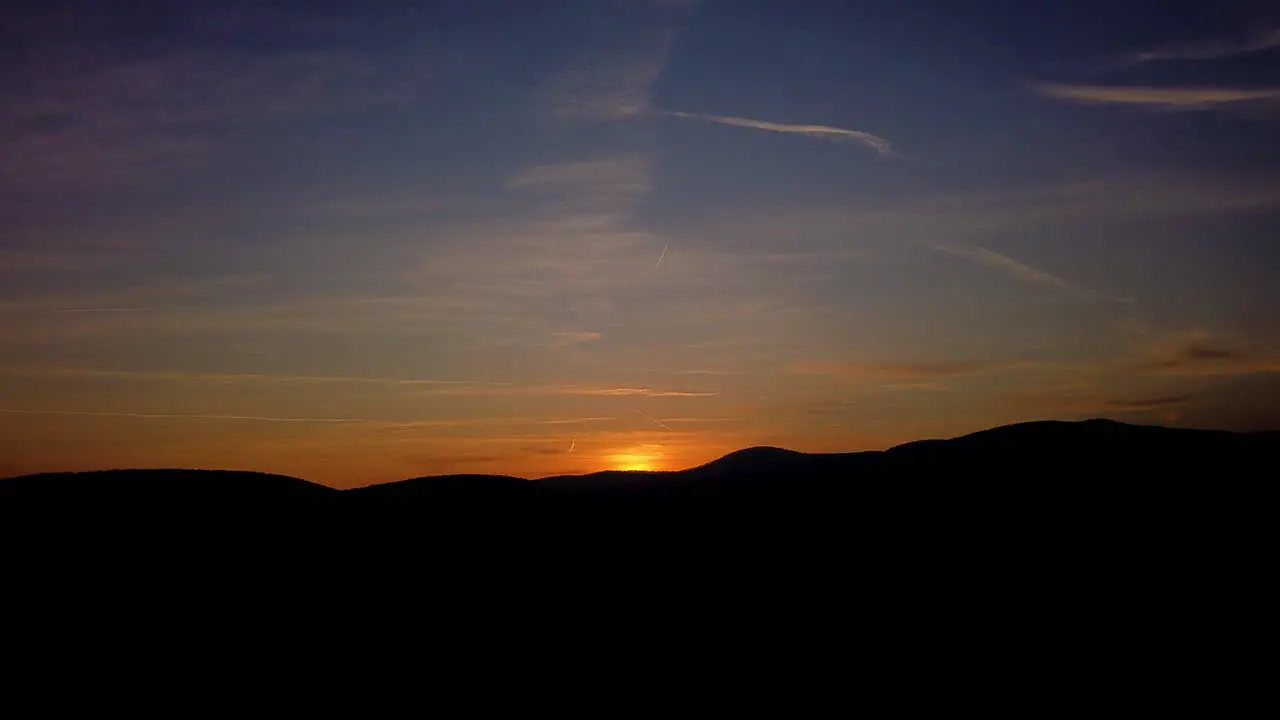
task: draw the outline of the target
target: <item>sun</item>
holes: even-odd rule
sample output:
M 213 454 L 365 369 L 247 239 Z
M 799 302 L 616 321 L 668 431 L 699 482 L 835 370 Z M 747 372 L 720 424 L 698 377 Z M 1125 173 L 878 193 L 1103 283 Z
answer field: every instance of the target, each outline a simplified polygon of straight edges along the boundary
M 623 471 L 653 471 L 657 469 L 658 457 L 652 453 L 636 452 L 616 453 L 610 457 L 610 463 L 613 469 Z

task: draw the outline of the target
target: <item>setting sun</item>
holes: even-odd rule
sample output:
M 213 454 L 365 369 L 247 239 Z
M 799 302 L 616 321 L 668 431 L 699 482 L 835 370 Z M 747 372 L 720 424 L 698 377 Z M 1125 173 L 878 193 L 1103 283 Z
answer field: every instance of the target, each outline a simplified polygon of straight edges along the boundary
M 659 456 L 651 452 L 634 451 L 615 454 L 610 457 L 610 464 L 613 470 L 630 471 L 653 471 L 658 470 Z

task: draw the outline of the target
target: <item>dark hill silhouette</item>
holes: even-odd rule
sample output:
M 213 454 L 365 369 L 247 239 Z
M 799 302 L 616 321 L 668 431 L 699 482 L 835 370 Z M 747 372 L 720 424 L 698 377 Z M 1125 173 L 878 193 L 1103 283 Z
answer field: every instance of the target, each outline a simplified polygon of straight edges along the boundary
M 1225 433 L 1086 422 L 1017 424 L 951 439 L 910 443 L 887 451 L 821 455 L 753 447 L 688 470 L 662 473 L 607 473 L 533 481 L 497 476 L 428 477 L 340 492 L 279 476 L 189 471 L 122 471 L 0 480 L 0 534 L 6 541 L 6 579 L 17 597 L 47 586 L 12 571 L 16 560 L 78 583 L 47 628 L 86 615 L 117 624 L 117 615 L 90 614 L 113 594 L 154 611 L 172 606 L 180 619 L 164 626 L 185 642 L 184 621 L 228 618 L 264 638 L 291 624 L 331 646 L 334 628 L 350 622 L 362 636 L 386 637 L 399 649 L 428 647 L 447 629 L 500 628 L 489 648 L 511 646 L 519 628 L 545 627 L 553 636 L 529 645 L 544 649 L 578 626 L 602 645 L 629 648 L 688 624 L 668 648 L 720 624 L 754 648 L 770 647 L 771 635 L 856 649 L 881 632 L 888 648 L 940 657 L 944 667 L 991 667 L 982 653 L 997 653 L 1044 675 L 1034 651 L 1067 658 L 1071 673 L 1119 657 L 1108 676 L 1131 682 L 1136 647 L 1175 669 L 1193 659 L 1231 657 L 1225 646 L 1207 654 L 1187 649 L 1200 637 L 1255 638 L 1264 626 L 1269 539 L 1280 435 Z M 878 650 L 866 658 L 912 680 L 919 676 Z M 431 637 L 408 645 L 405 630 L 419 622 Z M 192 602 L 212 596 L 217 604 L 198 616 Z M 993 629 L 1003 626 L 1012 640 L 993 644 Z M 130 575 L 120 569 L 142 558 L 143 570 Z
M 498 503 L 505 504 L 531 502 L 541 495 L 540 488 L 534 483 L 526 479 L 510 476 L 471 474 L 457 474 L 442 476 L 430 476 L 355 488 L 343 492 L 344 499 L 378 501 L 392 499 L 424 501 L 435 503 L 479 505 Z
M 160 469 L 126 470 L 118 469 L 87 472 L 47 473 L 23 476 L 0 481 L 0 499 L 10 503 L 53 499 L 109 503 L 127 502 L 132 503 L 144 502 L 162 504 L 222 502 L 255 503 L 337 498 L 338 490 L 290 476 L 255 472 L 210 470 Z
M 735 451 L 698 467 L 704 471 L 713 470 L 717 472 L 727 473 L 757 470 L 761 468 L 775 467 L 780 469 L 791 467 L 806 455 L 800 452 L 771 446 L 759 446 Z
M 811 454 L 771 447 L 747 448 L 694 468 L 668 472 L 612 471 L 531 481 L 508 476 L 458 475 L 419 478 L 340 491 L 280 475 L 214 471 L 151 470 L 45 474 L 0 481 L 0 497 L 6 504 L 85 501 L 107 504 L 230 504 L 248 508 L 261 504 L 325 499 L 366 506 L 379 500 L 412 501 L 414 505 L 478 513 L 497 508 L 522 510 L 603 507 L 654 510 L 726 511 L 733 513 L 855 513 L 873 503 L 898 502 L 971 508 L 983 503 L 1004 505 L 1034 496 L 1039 503 L 1086 502 L 1090 497 L 1102 504 L 1138 501 L 1143 496 L 1160 503 L 1178 493 L 1204 492 L 1210 484 L 1261 480 L 1274 474 L 1280 454 L 1280 434 L 1173 429 L 1095 420 L 1080 422 L 1038 422 L 999 427 L 951 439 L 914 442 L 883 451 L 836 454 Z
M 810 455 L 773 448 L 752 448 L 679 472 L 610 472 L 532 481 L 500 476 L 431 476 L 340 492 L 283 476 L 199 471 L 127 471 L 45 475 L 0 481 L 0 522 L 10 547 L 35 563 L 57 546 L 60 557 L 92 557 L 99 568 L 126 557 L 150 557 L 164 569 L 221 565 L 271 584 L 303 569 L 335 580 L 334 592 L 361 591 L 360 577 L 391 578 L 438 594 L 471 582 L 462 577 L 471 572 L 510 584 L 497 595 L 509 601 L 560 583 L 592 586 L 578 607 L 605 603 L 595 583 L 610 574 L 631 589 L 682 571 L 666 602 L 683 600 L 687 583 L 706 586 L 729 567 L 742 577 L 768 579 L 755 593 L 775 594 L 808 584 L 807 599 L 830 595 L 850 604 L 902 584 L 918 586 L 909 599 L 922 618 L 981 588 L 1004 587 L 1013 599 L 1033 594 L 1069 598 L 1072 587 L 1094 587 L 1099 598 L 1112 598 L 1116 588 L 1166 587 L 1143 606 L 1162 603 L 1192 577 L 1196 588 L 1239 588 L 1233 597 L 1250 596 L 1249 581 L 1266 578 L 1261 552 L 1269 543 L 1280 434 L 1181 430 L 1092 421 L 1027 423 L 873 452 Z M 559 562 L 574 570 L 557 580 L 544 568 Z

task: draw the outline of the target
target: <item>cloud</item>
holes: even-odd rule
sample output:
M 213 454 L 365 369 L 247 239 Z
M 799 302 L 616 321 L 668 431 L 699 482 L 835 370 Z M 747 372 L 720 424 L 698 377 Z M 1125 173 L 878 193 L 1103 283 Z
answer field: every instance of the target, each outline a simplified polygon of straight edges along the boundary
M 1136 65 L 1152 62 L 1172 60 L 1209 60 L 1226 58 L 1280 48 L 1280 27 L 1245 39 L 1232 41 L 1216 40 L 1209 40 L 1169 44 L 1129 54 L 1121 62 L 1125 65 Z
M 749 128 L 774 132 L 803 135 L 809 137 L 842 141 L 854 141 L 865 145 L 882 155 L 892 154 L 892 147 L 889 141 L 868 132 L 818 125 L 793 125 L 736 117 L 669 111 L 664 111 L 665 115 L 674 117 L 699 120 L 731 126 Z
M 845 363 L 805 364 L 795 367 L 792 372 L 798 374 L 828 375 L 860 380 L 893 382 L 898 381 L 912 381 L 975 375 L 1029 367 L 1030 363 L 1019 361 L 943 361 L 920 363 Z
M 794 261 L 826 265 L 874 256 L 877 238 L 886 238 L 885 244 L 913 237 L 979 237 L 1014 228 L 1068 227 L 1076 223 L 1120 222 L 1138 218 L 1258 212 L 1280 208 L 1280 185 L 1270 180 L 1208 179 L 1174 174 L 1127 171 L 1070 182 L 931 195 L 860 210 L 814 206 L 780 213 L 776 208 L 740 208 L 729 218 L 717 218 L 699 229 L 705 235 L 731 236 L 764 243 L 780 236 L 837 237 L 844 247 L 810 255 L 792 254 Z M 856 250 L 850 248 L 846 238 L 853 232 L 864 239 Z M 755 253 L 753 265 L 763 258 Z
M 192 51 L 145 59 L 96 58 L 82 67 L 43 66 L 21 85 L 22 90 L 0 107 L 0 132 L 7 140 L 0 148 L 0 182 L 27 184 L 51 182 L 82 185 L 135 183 L 149 178 L 199 169 L 217 156 L 215 150 L 227 128 L 358 110 L 402 100 L 406 94 L 408 76 L 395 65 L 375 66 L 371 56 L 337 52 L 293 52 L 264 55 L 249 53 Z
M 544 164 L 522 169 L 513 174 L 507 181 L 507 188 L 544 192 L 577 193 L 584 191 L 599 192 L 603 186 L 612 194 L 621 191 L 625 194 L 640 195 L 648 191 L 648 163 L 639 155 L 631 154 L 560 163 Z
M 559 120 L 602 121 L 624 120 L 645 114 L 652 107 L 651 96 L 652 87 L 665 68 L 670 51 L 681 31 L 683 20 L 696 2 L 651 0 L 626 6 L 620 3 L 612 9 L 609 21 L 600 24 L 570 64 L 548 80 L 540 95 L 547 114 Z
M 743 417 L 671 417 L 669 418 L 663 418 L 663 422 L 670 424 L 707 424 L 720 423 L 739 422 L 747 419 Z
M 633 412 L 645 420 L 667 431 L 674 431 L 671 427 L 663 422 L 648 415 L 637 409 L 633 409 Z
M 1109 407 L 1121 410 L 1151 410 L 1185 406 L 1194 398 L 1190 394 L 1123 400 L 1112 400 L 1107 403 Z
M 1054 99 L 1085 104 L 1132 105 L 1183 111 L 1211 110 L 1222 105 L 1280 99 L 1280 88 L 1231 88 L 1219 87 L 1183 88 L 1170 88 L 1135 86 L 1104 86 L 1037 83 L 1033 87 L 1041 94 Z
M 536 421 L 538 424 L 553 425 L 586 424 L 587 423 L 610 422 L 619 419 L 615 417 L 582 417 L 580 418 L 566 418 L 544 419 Z
M 1049 384 L 1012 393 L 1007 397 L 1025 410 L 1041 413 L 1067 413 L 1080 414 L 1143 410 L 1194 404 L 1206 399 L 1202 396 L 1192 397 L 1188 391 L 1200 392 L 1216 383 L 1203 381 L 1280 374 L 1280 353 L 1240 348 L 1202 331 L 1156 333 L 1139 326 L 1132 344 L 1113 357 L 1076 364 L 1045 364 L 1040 367 L 1057 375 Z M 1127 398 L 1115 395 L 1139 387 L 1152 388 L 1153 395 L 1147 397 Z
M 189 381 L 223 383 L 340 384 L 422 387 L 425 394 L 446 395 L 496 395 L 632 397 L 714 397 L 719 393 L 676 390 L 647 387 L 601 387 L 569 384 L 519 385 L 509 382 L 476 380 L 369 377 L 281 375 L 240 373 L 100 370 L 94 369 L 22 368 L 0 368 L 0 375 L 103 378 L 146 381 Z
M 947 387 L 942 383 L 931 381 L 914 381 L 910 382 L 895 383 L 887 387 L 888 389 L 898 391 L 917 391 L 940 392 L 946 391 Z
M 961 246 L 934 244 L 927 246 L 934 250 L 969 259 L 1002 272 L 1013 278 L 1026 283 L 1052 288 L 1082 298 L 1122 303 L 1129 302 L 1128 298 L 1106 294 L 1066 280 L 1024 264 L 1007 256 L 979 246 Z
M 1099 391 L 1096 387 L 1072 386 L 1062 387 L 1051 386 L 1018 390 L 1001 396 L 1001 400 L 1022 413 L 1027 413 L 1030 418 L 1041 419 L 1056 417 L 1064 417 L 1124 415 L 1162 411 L 1186 407 L 1194 403 L 1195 397 L 1189 394 L 1156 395 L 1148 397 L 1116 398 Z
M 552 333 L 555 339 L 556 345 L 563 347 L 592 342 L 601 338 L 602 334 L 597 332 L 585 331 L 575 331 L 573 332 L 562 332 Z
M 672 374 L 683 375 L 696 375 L 719 376 L 739 375 L 744 374 L 740 371 L 729 370 L 721 369 L 685 369 L 681 370 L 675 370 L 671 371 Z
M 273 374 L 163 371 L 138 371 L 68 368 L 40 368 L 0 367 L 0 375 L 102 378 L 149 381 L 190 381 L 224 383 L 336 384 L 407 386 L 505 386 L 511 383 L 474 380 L 399 378 L 381 377 L 279 375 Z
M 256 416 L 196 414 L 73 411 L 22 409 L 0 409 L 1 414 L 71 416 L 146 419 L 178 419 L 224 421 L 243 421 L 285 423 L 359 424 L 401 425 L 412 424 L 360 418 L 304 418 Z
M 1123 367 L 1131 371 L 1157 376 L 1202 377 L 1280 373 L 1280 357 L 1233 347 L 1200 331 L 1171 335 L 1153 342 L 1139 353 L 1142 359 L 1125 363 Z
M 650 89 L 665 65 L 667 54 L 674 35 L 654 37 L 652 48 L 634 55 L 611 59 L 598 64 L 584 63 L 555 78 L 551 94 L 556 97 L 551 112 L 555 118 L 593 121 L 626 119 L 644 113 L 650 106 Z
M 72 308 L 57 310 L 57 312 L 66 313 L 97 313 L 120 312 L 134 312 L 145 311 L 147 308 L 131 307 L 102 307 L 100 308 Z
M 627 387 L 613 388 L 600 388 L 569 386 L 562 385 L 525 388 L 516 388 L 511 390 L 511 394 L 600 396 L 605 397 L 675 397 L 690 398 L 713 397 L 718 396 L 718 392 L 700 392 Z

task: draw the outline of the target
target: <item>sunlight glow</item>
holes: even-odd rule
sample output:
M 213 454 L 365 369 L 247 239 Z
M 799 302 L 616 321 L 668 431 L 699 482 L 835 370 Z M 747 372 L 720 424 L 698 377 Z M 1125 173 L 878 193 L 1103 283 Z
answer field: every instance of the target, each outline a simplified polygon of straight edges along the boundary
M 628 451 L 615 454 L 609 457 L 611 469 L 625 471 L 654 471 L 659 469 L 660 456 L 652 452 L 638 451 Z

